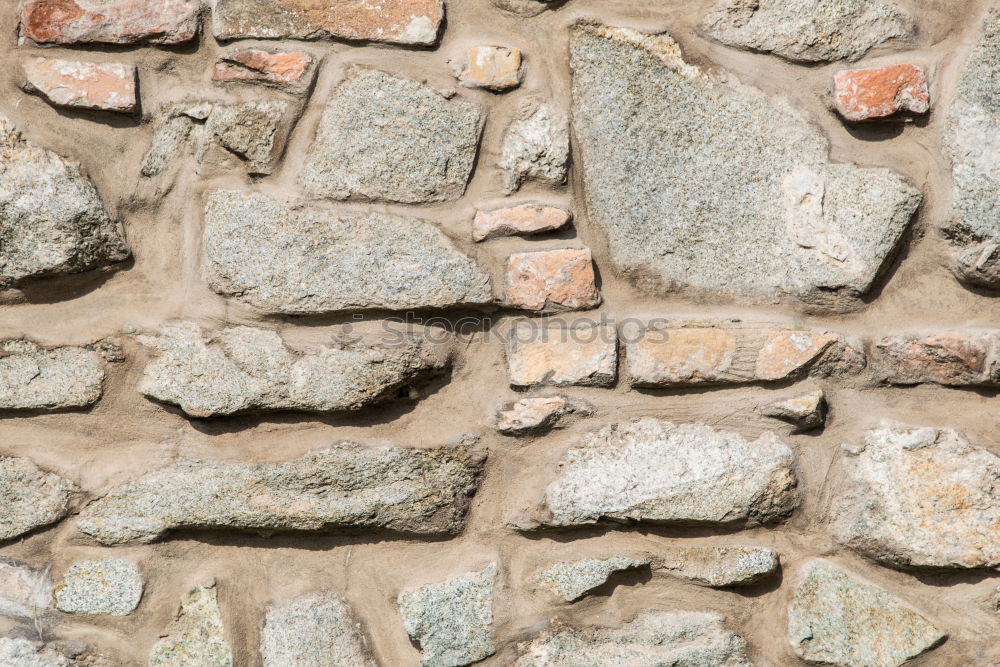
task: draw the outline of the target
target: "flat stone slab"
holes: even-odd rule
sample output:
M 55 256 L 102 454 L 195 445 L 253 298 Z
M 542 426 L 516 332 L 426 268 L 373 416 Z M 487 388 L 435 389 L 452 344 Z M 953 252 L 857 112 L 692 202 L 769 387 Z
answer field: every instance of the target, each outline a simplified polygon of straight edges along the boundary
M 179 612 L 168 628 L 165 637 L 154 645 L 148 661 L 149 667 L 233 667 L 232 649 L 226 639 L 221 612 L 217 600 L 217 592 L 214 583 L 204 586 L 194 586 L 183 599 Z
M 979 331 L 949 331 L 931 334 L 906 334 L 885 336 L 875 340 L 872 346 L 872 362 L 876 377 L 883 382 L 896 385 L 909 385 L 932 383 L 948 386 L 994 386 L 1000 384 L 1000 365 L 995 361 L 1000 350 L 1000 331 L 994 330 Z
M 620 571 L 642 567 L 649 564 L 650 558 L 634 558 L 623 556 L 615 556 L 605 559 L 592 558 L 554 564 L 536 575 L 534 581 L 539 588 L 548 591 L 567 602 L 573 602 L 581 598 L 594 589 L 606 583 L 611 575 Z
M 167 45 L 188 42 L 197 34 L 202 4 L 195 0 L 26 0 L 21 7 L 21 34 L 37 43 L 64 45 L 97 44 L 160 44 Z
M 26 458 L 2 457 L 0 461 L 0 533 L 0 540 L 9 540 L 62 519 L 68 513 L 71 496 L 77 489 L 71 482 L 53 473 L 46 472 Z
M 25 61 L 24 66 L 28 89 L 39 93 L 51 103 L 58 106 L 131 113 L 135 111 L 137 104 L 137 76 L 135 65 L 123 63 L 95 63 L 38 57 Z
M 55 605 L 60 611 L 87 615 L 104 614 L 115 616 L 124 616 L 135 610 L 141 600 L 144 584 L 138 565 L 128 561 L 108 558 L 100 560 L 86 560 L 74 562 L 67 570 L 60 585 L 55 590 Z
M 538 234 L 557 230 L 562 228 L 570 222 L 572 215 L 567 211 L 558 207 L 530 203 L 487 210 L 477 210 L 474 220 L 472 232 L 473 240 L 479 242 L 497 237 Z
M 105 375 L 103 362 L 100 353 L 80 347 L 60 347 L 46 349 L 31 341 L 17 339 L 0 341 L 0 410 L 37 410 L 42 411 L 61 410 L 87 407 L 97 402 L 102 394 Z
M 617 332 L 613 326 L 590 322 L 581 322 L 553 326 L 522 321 L 512 325 L 506 345 L 508 372 L 511 386 L 522 387 L 538 385 L 571 386 L 612 386 L 617 378 L 618 344 Z
M 338 596 L 325 591 L 300 597 L 268 609 L 262 633 L 260 649 L 264 667 L 316 666 L 377 667 L 352 609 Z

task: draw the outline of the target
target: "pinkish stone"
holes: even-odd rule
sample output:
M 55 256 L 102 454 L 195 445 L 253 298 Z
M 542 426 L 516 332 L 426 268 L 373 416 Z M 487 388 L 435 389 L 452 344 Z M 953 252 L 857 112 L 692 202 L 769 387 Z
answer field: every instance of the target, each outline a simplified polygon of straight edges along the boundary
M 557 207 L 534 204 L 523 204 L 489 211 L 477 211 L 473 224 L 472 234 L 474 241 L 478 242 L 493 238 L 505 236 L 537 234 L 557 230 L 566 225 L 571 219 L 570 213 Z
M 27 0 L 21 7 L 21 34 L 37 43 L 52 44 L 86 44 L 90 43 L 129 44 L 149 43 L 158 44 L 176 44 L 190 41 L 197 34 L 201 4 L 196 0 Z
M 25 62 L 24 67 L 28 90 L 38 92 L 54 105 L 90 109 L 130 113 L 135 111 L 137 105 L 136 82 L 136 69 L 133 65 L 121 63 L 93 63 L 44 58 L 40 57 Z
M 601 298 L 596 286 L 592 259 L 590 249 L 582 248 L 519 253 L 510 256 L 507 266 L 507 291 L 506 302 L 512 306 L 533 311 L 550 310 L 562 311 L 590 309 L 600 304 Z
M 852 121 L 860 121 L 885 118 L 904 111 L 917 114 L 926 113 L 929 108 L 929 93 L 926 73 L 922 68 L 908 64 L 876 68 L 840 71 L 835 76 L 835 99 L 838 112 L 845 118 Z

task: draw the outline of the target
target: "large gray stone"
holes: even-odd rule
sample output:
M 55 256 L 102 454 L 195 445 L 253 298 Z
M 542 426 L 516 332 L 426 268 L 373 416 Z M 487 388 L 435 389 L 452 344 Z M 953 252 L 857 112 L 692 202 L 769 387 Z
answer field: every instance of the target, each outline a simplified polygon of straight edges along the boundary
M 786 102 L 732 81 L 719 79 L 683 61 L 678 44 L 667 35 L 650 35 L 627 29 L 578 23 L 571 32 L 571 63 L 573 70 L 574 125 L 581 149 L 586 199 L 590 215 L 606 234 L 613 266 L 642 287 L 657 292 L 684 290 L 694 294 L 770 303 L 777 298 L 789 297 L 838 309 L 856 307 L 896 247 L 922 198 L 918 191 L 891 170 L 829 163 L 826 137 Z
M 569 158 L 569 142 L 567 124 L 550 106 L 534 100 L 527 100 L 519 109 L 516 117 L 506 131 L 501 148 L 501 155 L 499 166 L 502 171 L 505 191 L 510 194 L 518 190 L 526 180 L 534 180 L 551 185 L 560 185 L 565 183 Z
M 485 457 L 464 447 L 417 449 L 397 447 L 368 447 L 347 441 L 286 462 L 245 463 L 184 459 L 115 489 L 80 512 L 77 529 L 104 544 L 152 541 L 175 529 L 219 529 L 254 530 L 262 532 L 365 528 L 390 530 L 409 534 L 440 535 L 459 533 L 464 526 L 465 514 L 483 468 Z
M 204 586 L 195 586 L 183 598 L 179 612 L 168 629 L 165 637 L 154 645 L 148 660 L 149 667 L 231 667 L 233 663 L 232 649 L 226 639 L 221 613 L 217 600 L 217 592 L 214 583 Z
M 25 458 L 1 457 L 0 462 L 0 540 L 7 540 L 24 534 L 36 528 L 56 522 L 68 513 L 70 497 L 77 489 L 71 482 L 53 473 L 47 473 Z
M 143 580 L 137 565 L 129 561 L 108 558 L 100 560 L 86 560 L 74 562 L 67 570 L 60 585 L 55 591 L 55 606 L 61 611 L 69 613 L 91 614 L 106 614 L 114 616 L 124 616 L 135 610 L 139 603 L 143 592 Z
M 614 556 L 606 559 L 589 558 L 576 561 L 555 563 L 536 575 L 535 582 L 540 588 L 547 590 L 568 602 L 576 601 L 595 588 L 604 584 L 613 573 L 641 567 L 650 563 L 650 558 L 634 558 L 623 556 Z
M 105 374 L 101 356 L 98 352 L 78 347 L 60 347 L 46 349 L 33 342 L 22 339 L 0 341 L 0 410 L 59 410 L 85 407 L 96 403 L 102 395 Z
M 80 273 L 124 261 L 130 255 L 121 225 L 110 218 L 93 183 L 82 174 L 78 165 L 24 140 L 8 119 L 0 115 L 0 289 L 15 286 L 28 279 L 50 275 Z
M 331 593 L 314 593 L 271 608 L 267 612 L 261 639 L 261 653 L 264 667 L 320 667 L 324 666 L 357 667 L 376 667 L 361 630 L 352 610 L 342 599 Z
M 829 562 L 816 559 L 805 567 L 788 610 L 788 626 L 789 638 L 796 653 L 807 662 L 826 665 L 885 667 L 895 667 L 933 647 L 944 639 L 944 635 L 925 618 L 886 590 L 860 581 Z
M 209 333 L 189 321 L 165 325 L 156 335 L 143 335 L 138 338 L 153 355 L 139 384 L 139 390 L 150 398 L 178 406 L 189 416 L 202 417 L 250 412 L 285 410 L 321 413 L 354 410 L 392 397 L 398 389 L 442 370 L 448 363 L 446 351 L 441 347 L 415 337 L 402 337 L 396 341 L 342 348 L 326 347 L 307 353 L 290 350 L 275 331 L 246 327 L 232 327 Z
M 475 160 L 481 128 L 481 113 L 478 106 L 459 97 L 446 98 L 429 86 L 373 69 L 354 67 L 334 90 L 326 104 L 313 145 L 306 157 L 300 183 L 312 194 L 337 199 L 357 198 L 412 203 L 454 200 L 463 194 Z
M 365 309 L 398 310 L 489 303 L 492 299 L 490 278 L 471 258 L 461 253 L 435 225 L 420 220 L 379 213 L 333 215 L 317 209 L 291 210 L 263 194 L 218 189 L 210 194 L 205 216 L 204 245 L 209 283 L 216 292 L 232 296 L 266 312 L 296 314 Z
M 51 607 L 53 587 L 48 568 L 36 569 L 25 563 L 4 557 L 0 557 L 0 615 L 9 617 L 35 620 Z

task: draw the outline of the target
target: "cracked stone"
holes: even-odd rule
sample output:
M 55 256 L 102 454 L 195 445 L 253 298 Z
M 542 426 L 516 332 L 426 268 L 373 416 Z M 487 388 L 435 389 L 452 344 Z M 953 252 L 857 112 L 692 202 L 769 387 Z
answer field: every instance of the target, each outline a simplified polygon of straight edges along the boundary
M 26 458 L 1 457 L 0 462 L 0 540 L 9 540 L 62 519 L 68 513 L 71 495 L 78 490 L 72 483 L 56 474 L 46 472 Z
M 562 249 L 517 253 L 508 258 L 506 270 L 506 303 L 517 308 L 533 311 L 556 311 L 585 310 L 597 307 L 602 301 L 596 286 L 594 267 L 591 252 L 588 248 L 576 249 Z
M 114 616 L 124 616 L 135 610 L 139 603 L 143 592 L 143 580 L 137 565 L 128 561 L 110 558 L 101 560 L 87 560 L 74 562 L 66 572 L 59 587 L 55 589 L 55 605 L 61 611 L 69 613 L 90 614 L 106 614 Z
M 40 44 L 76 45 L 83 44 L 156 44 L 171 45 L 191 41 L 197 34 L 202 3 L 195 0 L 93 0 L 28 0 L 21 6 L 21 34 Z
M 0 410 L 33 410 L 54 411 L 87 407 L 97 402 L 102 396 L 105 373 L 101 353 L 80 347 L 60 347 L 46 349 L 31 341 L 20 339 L 0 341 Z
M 149 657 L 149 667 L 233 667 L 232 649 L 226 640 L 221 613 L 218 604 L 215 583 L 206 586 L 197 586 L 191 589 L 183 599 L 177 615 L 168 629 L 166 637 L 155 644 Z
M 261 639 L 261 653 L 264 667 L 299 667 L 313 666 L 377 667 L 351 607 L 339 597 L 331 593 L 314 593 L 268 609 Z
M 803 432 L 822 426 L 825 422 L 827 408 L 824 392 L 820 389 L 796 397 L 772 403 L 762 408 L 762 414 L 790 423 L 796 427 L 796 431 Z
M 506 349 L 508 370 L 511 386 L 518 387 L 541 385 L 568 386 L 612 386 L 617 378 L 617 332 L 613 326 L 585 322 L 553 326 L 521 321 L 512 327 Z
M 585 559 L 576 561 L 556 563 L 536 575 L 535 584 L 570 603 L 581 598 L 594 589 L 604 584 L 612 574 L 620 571 L 638 568 L 649 564 L 649 558 L 640 559 L 621 556 L 616 556 L 606 559 Z
M 224 83 L 237 83 L 262 84 L 276 87 L 299 94 L 304 94 L 311 84 L 315 74 L 314 59 L 310 54 L 303 52 L 275 52 L 259 49 L 247 49 L 237 51 L 225 56 L 216 63 L 213 73 L 213 81 Z
M 25 61 L 24 68 L 27 82 L 26 87 L 29 91 L 38 92 L 54 105 L 79 108 L 131 113 L 137 109 L 137 73 L 134 65 L 122 63 L 92 63 L 39 57 Z
M 9 617 L 25 619 L 35 619 L 51 608 L 53 585 L 48 568 L 36 569 L 25 563 L 0 556 L 0 615 Z
M 560 208 L 538 204 L 522 204 L 516 206 L 501 208 L 488 211 L 478 210 L 474 218 L 472 234 L 474 241 L 479 242 L 497 237 L 538 234 L 558 230 L 566 226 L 572 220 L 569 212 Z
M 752 585 L 775 574 L 779 568 L 778 554 L 771 549 L 760 547 L 736 546 L 720 546 L 716 547 L 664 547 L 657 550 L 650 558 L 653 574 L 677 577 L 698 585 L 716 588 Z
M 569 159 L 569 143 L 567 123 L 550 106 L 534 100 L 527 100 L 520 105 L 515 119 L 506 130 L 501 149 L 501 157 L 498 165 L 502 173 L 505 192 L 511 194 L 517 191 L 526 180 L 534 180 L 550 185 L 561 185 L 565 183 Z

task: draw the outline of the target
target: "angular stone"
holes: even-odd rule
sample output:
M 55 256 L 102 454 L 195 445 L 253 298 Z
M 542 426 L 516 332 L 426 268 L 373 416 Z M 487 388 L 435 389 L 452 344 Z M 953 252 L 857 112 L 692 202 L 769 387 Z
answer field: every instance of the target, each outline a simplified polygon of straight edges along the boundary
M 327 0 L 319 5 L 309 0 L 215 0 L 213 19 L 215 37 L 220 40 L 244 39 L 339 39 L 417 45 L 431 45 L 437 42 L 439 29 L 444 17 L 444 0 L 381 0 L 377 3 L 359 2 L 352 0 Z
M 304 93 L 310 86 L 315 73 L 314 59 L 310 54 L 303 52 L 273 52 L 260 49 L 244 49 L 225 55 L 214 67 L 213 80 L 222 83 L 248 83 L 275 86 L 291 92 Z
M 38 647 L 30 641 L 20 638 L 0 637 L 0 663 L 6 667 L 71 667 L 74 663 L 66 656 L 60 652 L 48 647 Z
M 571 219 L 570 213 L 557 207 L 535 204 L 524 204 L 490 211 L 478 210 L 473 223 L 472 237 L 474 241 L 479 242 L 493 238 L 506 236 L 538 234 L 558 230 L 567 225 Z
M 502 172 L 505 191 L 510 194 L 518 190 L 525 181 L 530 179 L 551 185 L 561 185 L 565 183 L 569 158 L 569 143 L 567 123 L 551 107 L 536 100 L 527 100 L 521 104 L 515 119 L 506 130 L 501 149 L 501 157 L 498 165 Z
M 153 354 L 139 383 L 139 391 L 152 399 L 179 406 L 188 416 L 201 417 L 284 410 L 320 413 L 355 410 L 393 397 L 398 389 L 440 372 L 449 363 L 444 350 L 422 339 L 404 338 L 392 345 L 372 344 L 346 348 L 324 347 L 310 353 L 291 351 L 276 332 L 248 327 L 232 327 L 209 333 L 191 322 L 166 324 L 156 335 L 141 335 L 138 340 Z
M 896 247 L 922 198 L 918 191 L 891 170 L 828 163 L 828 142 L 818 129 L 784 101 L 728 80 L 720 80 L 681 59 L 679 46 L 668 36 L 580 23 L 571 32 L 575 132 L 579 140 L 589 215 L 607 236 L 613 267 L 644 289 L 659 293 L 683 290 L 692 294 L 768 303 L 788 297 L 836 309 L 856 308 Z
M 923 114 L 929 110 L 929 95 L 926 71 L 910 63 L 876 68 L 839 71 L 834 78 L 834 94 L 837 110 L 846 120 L 861 121 L 886 118 L 904 112 Z
M 772 403 L 762 408 L 762 414 L 791 423 L 795 426 L 797 431 L 803 432 L 819 427 L 825 423 L 827 408 L 824 392 L 820 389 L 800 396 L 785 400 Z
M 48 569 L 35 569 L 25 563 L 0 556 L 0 615 L 9 617 L 35 620 L 51 607 L 53 585 Z
M 21 6 L 21 34 L 37 43 L 66 45 L 89 44 L 179 44 L 192 40 L 198 32 L 201 4 L 195 0 L 27 0 Z
M 136 84 L 137 78 L 135 65 L 120 63 L 92 63 L 39 57 L 25 61 L 24 66 L 28 90 L 41 93 L 50 103 L 61 106 L 131 113 L 135 111 L 137 102 Z
M 816 559 L 808 565 L 801 577 L 788 610 L 788 626 L 789 638 L 796 653 L 807 662 L 828 665 L 875 665 L 895 667 L 939 644 L 945 637 L 931 622 L 886 590 L 860 581 L 832 563 Z
M 497 569 L 494 564 L 480 571 L 468 574 L 441 583 L 403 592 L 397 598 L 405 629 L 413 642 L 421 649 L 421 667 L 456 667 L 476 662 L 494 654 L 496 650 L 492 640 L 493 606 L 493 590 Z
M 477 105 L 457 97 L 447 98 L 423 83 L 394 76 L 378 70 L 354 67 L 331 94 L 320 121 L 315 140 L 306 157 L 300 181 L 311 194 L 336 199 L 358 198 L 409 203 L 425 203 L 458 199 L 464 192 L 475 161 L 481 128 L 481 112 Z
M 588 248 L 578 249 L 563 249 L 518 253 L 511 255 L 507 261 L 506 284 L 506 304 L 517 308 L 534 311 L 559 311 L 584 310 L 597 307 L 602 301 L 596 286 L 592 255 Z
M 227 149 L 246 161 L 250 174 L 270 174 L 275 163 L 284 149 L 285 137 L 289 128 L 286 119 L 290 105 L 283 101 L 257 101 L 230 105 L 215 105 L 207 121 L 206 128 Z
M 995 568 L 1000 566 L 1000 503 L 996 498 L 996 481 L 1000 476 L 1000 458 L 985 449 L 972 446 L 962 434 L 952 430 L 929 428 L 907 429 L 886 424 L 869 432 L 860 446 L 845 447 L 844 468 L 847 477 L 838 489 L 831 512 L 834 534 L 841 543 L 878 562 L 896 568 Z
M 264 667 L 298 667 L 330 665 L 341 665 L 345 667 L 376 667 L 363 634 L 352 610 L 341 598 L 331 593 L 316 593 L 295 599 L 279 606 L 273 606 L 268 610 L 261 638 L 261 653 Z
M 617 332 L 613 326 L 585 322 L 562 326 L 547 326 L 522 321 L 512 327 L 507 345 L 507 362 L 511 386 L 522 387 L 545 384 L 559 386 L 612 386 L 617 378 Z
M 191 589 L 182 601 L 180 610 L 168 629 L 166 637 L 155 644 L 149 657 L 149 667 L 231 667 L 233 663 L 232 649 L 226 640 L 221 613 L 217 600 L 217 592 L 213 583 L 207 586 L 197 586 Z
M 495 91 L 507 90 L 519 86 L 521 82 L 521 69 L 522 59 L 520 50 L 501 46 L 477 46 L 467 49 L 465 64 L 457 64 L 455 68 L 458 79 L 464 86 L 484 88 Z
M 31 341 L 20 339 L 0 341 L 0 410 L 61 410 L 86 407 L 97 402 L 102 396 L 105 373 L 101 357 L 98 352 L 79 347 L 61 347 L 46 349 Z
M 957 278 L 963 282 L 992 289 L 1000 289 L 1000 238 L 969 246 L 959 251 L 957 255 L 954 270 Z
M 602 667 L 612 665 L 628 665 L 638 667 L 669 665 L 697 667 L 751 667 L 746 642 L 742 637 L 726 630 L 723 616 L 710 612 L 645 612 L 618 628 L 596 627 L 578 629 L 558 623 L 531 641 L 519 644 L 519 657 L 514 667 Z
M 513 436 L 540 433 L 559 427 L 569 415 L 589 415 L 593 411 L 590 406 L 561 395 L 524 398 L 507 404 L 497 413 L 492 426 L 500 433 Z
M 753 443 L 736 434 L 714 430 L 703 424 L 675 424 L 650 417 L 613 425 L 588 435 L 565 453 L 555 480 L 546 488 L 540 514 L 525 525 L 576 526 L 608 521 L 698 524 L 714 526 L 753 525 L 777 522 L 790 514 L 798 504 L 793 452 L 771 432 L 765 432 Z
M 51 152 L 25 141 L 6 118 L 0 115 L 0 288 L 12 287 L 27 279 L 50 275 L 78 273 L 124 261 L 129 255 L 121 225 L 111 220 L 94 185 L 80 173 L 79 165 L 65 160 Z
M 581 598 L 594 589 L 604 584 L 613 573 L 621 571 L 641 567 L 649 564 L 650 560 L 646 558 L 639 559 L 622 556 L 616 556 L 606 559 L 585 559 L 577 561 L 556 563 L 536 575 L 535 580 L 539 587 L 569 602 L 573 602 Z
M 158 119 L 154 129 L 150 147 L 143 159 L 140 172 L 146 178 L 157 176 L 163 172 L 171 161 L 176 159 L 186 145 L 195 128 L 192 117 L 182 112 L 182 105 L 174 105 Z
M 656 551 L 650 558 L 654 575 L 667 575 L 680 578 L 702 586 L 715 587 L 726 587 L 752 585 L 776 573 L 779 567 L 778 553 L 764 547 L 721 546 L 717 547 L 665 547 Z
M 431 535 L 453 534 L 462 530 L 469 501 L 476 489 L 486 458 L 466 448 L 415 449 L 396 447 L 372 448 L 349 442 L 342 442 L 296 459 L 277 463 L 245 463 L 184 459 L 115 489 L 85 508 L 79 515 L 77 529 L 104 544 L 151 542 L 174 529 L 203 529 L 311 531 L 358 528 L 382 529 L 410 534 Z
M 273 313 L 302 314 L 364 309 L 400 310 L 491 303 L 490 276 L 457 248 L 434 224 L 412 218 L 403 218 L 381 213 L 333 215 L 320 209 L 291 209 L 263 194 L 219 189 L 210 194 L 206 210 L 203 241 L 209 284 L 216 292 L 239 299 L 263 311 Z
M 703 32 L 726 45 L 756 51 L 772 53 L 792 61 L 812 63 L 846 59 L 855 61 L 872 48 L 911 38 L 915 25 L 909 15 L 894 4 L 875 0 L 719 0 L 702 20 L 700 27 Z
M 74 562 L 66 572 L 60 585 L 55 591 L 55 601 L 57 609 L 69 613 L 92 614 L 108 614 L 114 616 L 124 616 L 135 610 L 139 603 L 143 592 L 143 580 L 137 564 L 127 561 L 109 558 L 100 560 L 87 560 Z
M 880 379 L 891 384 L 906 385 L 925 383 L 935 383 L 948 386 L 989 385 L 1000 383 L 1000 367 L 996 362 L 996 352 L 1000 346 L 1000 336 L 995 332 L 946 332 L 927 336 L 915 335 L 889 336 L 877 340 L 873 347 L 873 361 L 876 373 Z
M 820 333 L 797 330 L 772 331 L 758 355 L 755 376 L 762 380 L 782 380 L 793 376 L 811 363 L 817 360 L 821 355 L 838 342 L 839 338 L 836 334 L 830 332 Z
M 71 482 L 53 473 L 47 473 L 25 458 L 1 457 L 0 462 L 0 540 L 9 540 L 62 519 L 68 513 L 70 497 L 77 489 Z

